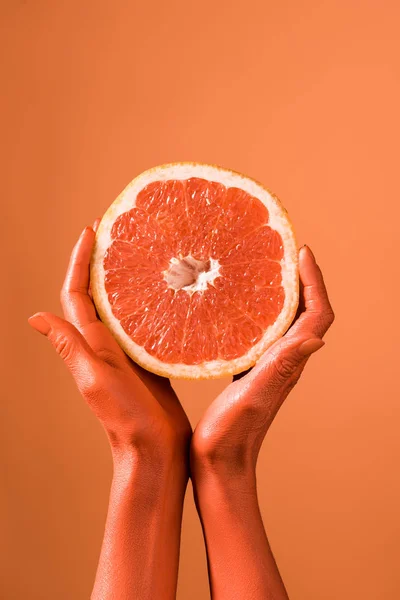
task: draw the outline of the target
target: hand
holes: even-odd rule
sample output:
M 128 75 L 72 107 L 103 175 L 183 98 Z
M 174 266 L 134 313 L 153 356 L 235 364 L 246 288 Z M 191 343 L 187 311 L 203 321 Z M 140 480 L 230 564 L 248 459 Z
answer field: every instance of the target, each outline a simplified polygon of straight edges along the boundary
M 266 433 L 282 403 L 298 381 L 310 355 L 325 344 L 321 339 L 334 321 L 334 314 L 329 301 L 322 274 L 310 249 L 305 246 L 299 251 L 300 288 L 300 299 L 298 311 L 294 321 L 287 333 L 270 347 L 253 368 L 247 372 L 234 377 L 234 380 L 210 406 L 198 424 L 192 437 L 191 448 L 192 475 L 201 472 L 203 467 L 220 472 L 237 472 L 249 468 L 254 471 L 260 447 Z
M 173 455 L 178 452 L 182 461 L 186 461 L 187 448 L 192 432 L 189 421 L 168 379 L 150 373 L 133 362 L 122 350 L 108 329 L 99 319 L 90 294 L 89 277 L 89 263 L 99 218 L 92 228 L 86 226 L 73 250 L 61 293 L 61 301 L 65 319 L 47 312 L 37 313 L 29 319 L 30 325 L 48 338 L 71 372 L 82 395 L 103 425 L 114 450 L 128 447 Z
M 104 427 L 111 444 L 114 469 L 105 532 L 91 600 L 106 600 L 114 598 L 133 598 L 170 600 L 176 596 L 182 512 L 185 492 L 189 473 L 188 448 L 192 432 L 190 424 L 168 379 L 156 376 L 137 365 L 125 354 L 104 324 L 99 319 L 92 301 L 89 285 L 89 264 L 99 219 L 92 228 L 85 228 L 72 252 L 61 296 L 65 319 L 44 311 L 29 318 L 29 323 L 48 338 L 71 372 L 81 393 Z
M 195 501 L 202 525 L 206 545 L 212 599 L 219 600 L 238 598 L 288 600 L 288 595 L 276 564 L 265 530 L 257 497 L 256 480 L 256 463 L 259 450 L 266 433 L 282 403 L 298 380 L 311 353 L 323 346 L 322 338 L 334 319 L 321 273 L 309 248 L 301 248 L 299 257 L 300 271 L 300 304 L 295 320 L 285 336 L 274 343 L 251 370 L 234 377 L 234 381 L 212 403 L 196 427 L 191 442 L 191 473 Z

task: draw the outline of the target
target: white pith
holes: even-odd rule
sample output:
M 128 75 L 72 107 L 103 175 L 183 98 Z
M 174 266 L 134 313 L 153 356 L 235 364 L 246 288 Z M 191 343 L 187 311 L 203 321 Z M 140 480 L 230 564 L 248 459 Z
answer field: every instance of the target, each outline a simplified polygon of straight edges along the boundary
M 195 163 L 173 163 L 154 168 L 144 172 L 134 179 L 117 198 L 105 213 L 98 228 L 91 263 L 91 289 L 98 312 L 103 320 L 126 353 L 135 361 L 150 371 L 170 378 L 200 379 L 224 377 L 243 371 L 254 364 L 268 347 L 272 345 L 286 331 L 296 312 L 299 297 L 298 282 L 298 258 L 296 240 L 286 211 L 278 199 L 257 182 L 243 175 L 220 167 Z M 117 217 L 134 207 L 137 195 L 145 186 L 154 181 L 172 180 L 184 180 L 192 177 L 196 177 L 220 183 L 228 187 L 238 187 L 260 200 L 267 207 L 270 216 L 268 224 L 281 235 L 284 249 L 284 257 L 280 262 L 282 270 L 282 285 L 285 290 L 285 301 L 281 312 L 277 319 L 266 331 L 260 341 L 241 357 L 228 361 L 218 359 L 197 365 L 167 364 L 152 356 L 142 347 L 136 344 L 125 332 L 119 322 L 112 313 L 104 285 L 105 274 L 103 264 L 105 253 L 112 242 L 110 234 L 112 226 Z M 218 275 L 219 264 L 216 260 L 211 263 L 211 269 L 207 272 L 200 273 L 195 283 L 184 288 L 189 292 L 206 289 L 207 285 Z
M 203 271 L 197 274 L 197 277 L 195 282 L 189 285 L 185 285 L 180 288 L 184 290 L 191 295 L 197 292 L 202 292 L 206 290 L 209 284 L 212 284 L 216 278 L 220 275 L 220 265 L 219 261 L 211 257 L 210 260 L 210 269 L 207 271 Z M 180 262 L 179 258 L 173 257 L 170 262 L 170 263 L 178 265 Z M 172 286 L 167 286 L 170 287 L 174 289 Z

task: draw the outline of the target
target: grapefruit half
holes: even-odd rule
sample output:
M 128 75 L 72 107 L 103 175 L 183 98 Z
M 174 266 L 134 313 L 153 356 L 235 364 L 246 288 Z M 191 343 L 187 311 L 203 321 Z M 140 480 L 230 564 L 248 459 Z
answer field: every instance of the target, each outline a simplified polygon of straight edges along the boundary
M 245 370 L 254 365 L 267 348 L 286 332 L 295 315 L 299 299 L 298 254 L 294 232 L 286 210 L 278 199 L 261 184 L 242 174 L 216 166 L 191 162 L 181 162 L 162 165 L 145 171 L 133 180 L 106 211 L 98 228 L 91 261 L 91 286 L 93 298 L 99 315 L 128 356 L 147 370 L 166 377 L 186 379 L 211 379 L 229 376 Z

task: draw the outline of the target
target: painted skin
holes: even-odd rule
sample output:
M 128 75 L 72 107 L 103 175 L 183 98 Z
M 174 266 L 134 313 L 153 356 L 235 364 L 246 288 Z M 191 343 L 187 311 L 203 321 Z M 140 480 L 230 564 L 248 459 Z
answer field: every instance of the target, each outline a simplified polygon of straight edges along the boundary
M 71 372 L 82 395 L 102 424 L 109 439 L 114 468 L 105 532 L 91 600 L 171 600 L 176 596 L 181 526 L 184 496 L 190 474 L 206 544 L 211 593 L 214 600 L 284 600 L 288 597 L 267 540 L 257 500 L 255 471 L 258 452 L 267 431 L 282 403 L 299 378 L 310 355 L 325 344 L 322 339 L 334 319 L 321 272 L 310 249 L 304 246 L 299 252 L 301 300 L 296 319 L 285 336 L 274 344 L 251 370 L 238 376 L 209 407 L 193 433 L 188 419 L 168 379 L 147 372 L 128 358 L 98 317 L 90 295 L 89 264 L 99 218 L 92 228 L 86 227 L 73 250 L 61 294 L 64 319 L 47 312 L 37 313 L 29 319 L 30 325 L 48 338 Z

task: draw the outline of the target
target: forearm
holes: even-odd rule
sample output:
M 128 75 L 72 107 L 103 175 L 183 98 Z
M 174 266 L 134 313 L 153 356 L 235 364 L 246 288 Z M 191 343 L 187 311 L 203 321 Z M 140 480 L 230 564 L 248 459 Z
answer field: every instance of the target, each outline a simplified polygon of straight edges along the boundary
M 162 460 L 130 450 L 114 454 L 114 471 L 104 538 L 94 588 L 91 596 L 92 600 L 127 600 L 148 599 L 171 600 L 175 598 L 177 578 L 182 514 L 184 497 L 187 483 L 187 470 L 180 460 Z
M 213 469 L 195 469 L 194 486 L 196 503 L 203 529 L 206 544 L 212 600 L 288 600 L 287 595 L 267 539 L 257 499 L 255 474 L 253 470 L 233 475 L 220 475 Z

